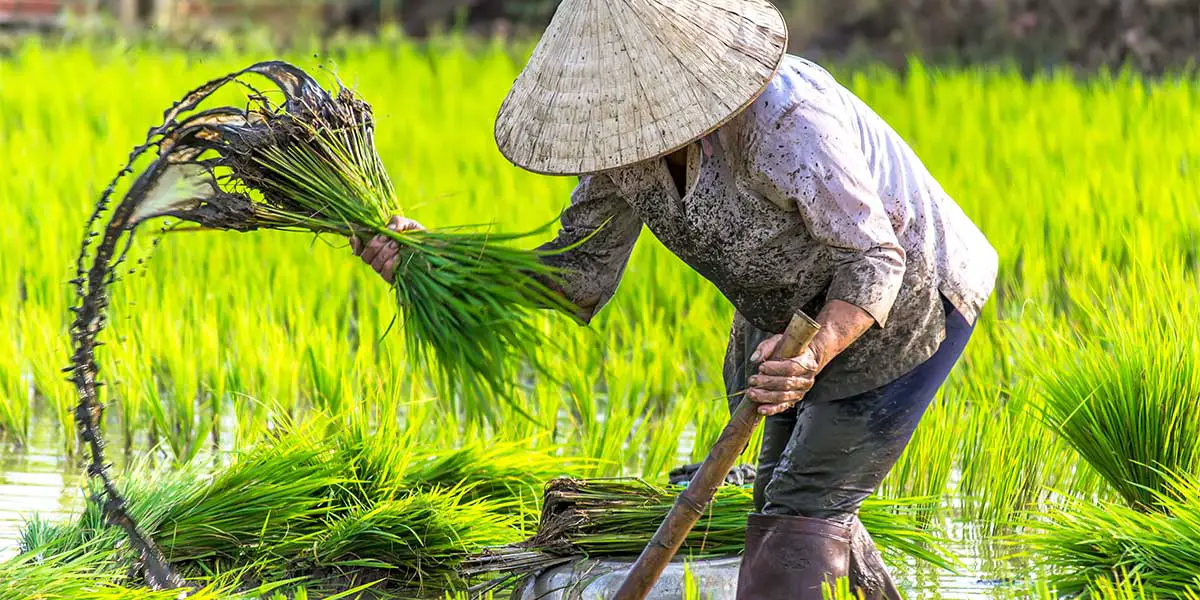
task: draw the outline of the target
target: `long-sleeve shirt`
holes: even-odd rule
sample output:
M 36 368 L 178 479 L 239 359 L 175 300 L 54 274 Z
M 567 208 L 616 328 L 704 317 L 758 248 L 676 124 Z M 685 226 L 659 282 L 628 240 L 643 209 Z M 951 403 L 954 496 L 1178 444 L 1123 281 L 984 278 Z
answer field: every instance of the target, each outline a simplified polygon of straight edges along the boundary
M 826 367 L 821 376 L 823 393 L 831 400 L 864 392 L 890 382 L 932 356 L 944 337 L 943 295 L 972 323 L 993 291 L 998 265 L 997 254 L 978 228 L 951 199 L 900 136 L 873 111 L 817 64 L 790 55 L 764 92 L 748 109 L 689 149 L 685 196 L 681 194 L 663 158 L 582 178 L 561 218 L 561 232 L 545 249 L 563 249 L 592 234 L 593 238 L 548 260 L 565 269 L 564 292 L 588 315 L 596 312 L 614 295 L 643 224 L 671 251 L 717 286 L 749 324 L 768 332 L 781 332 L 797 308 L 814 316 L 827 301 L 838 299 L 860 307 L 874 319 L 874 326 Z

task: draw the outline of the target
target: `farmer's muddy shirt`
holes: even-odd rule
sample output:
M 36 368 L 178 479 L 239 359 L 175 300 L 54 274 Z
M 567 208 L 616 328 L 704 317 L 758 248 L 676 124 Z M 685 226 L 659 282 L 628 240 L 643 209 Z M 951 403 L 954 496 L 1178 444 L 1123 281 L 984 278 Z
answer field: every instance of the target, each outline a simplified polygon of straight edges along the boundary
M 781 333 L 796 308 L 815 315 L 827 300 L 839 299 L 859 306 L 873 317 L 877 325 L 832 362 L 821 375 L 823 399 L 840 398 L 870 390 L 890 382 L 931 357 L 944 337 L 945 314 L 939 295 L 944 295 L 973 323 L 994 288 L 998 259 L 989 242 L 929 173 L 909 146 L 876 114 L 818 65 L 790 55 L 760 98 L 736 118 L 689 149 L 686 196 L 681 196 L 663 159 L 583 177 L 561 219 L 562 231 L 546 248 L 561 248 L 576 243 L 607 222 L 591 240 L 550 260 L 568 270 L 565 288 L 568 299 L 595 312 L 613 296 L 643 224 L 669 249 L 717 286 L 749 324 L 766 331 Z

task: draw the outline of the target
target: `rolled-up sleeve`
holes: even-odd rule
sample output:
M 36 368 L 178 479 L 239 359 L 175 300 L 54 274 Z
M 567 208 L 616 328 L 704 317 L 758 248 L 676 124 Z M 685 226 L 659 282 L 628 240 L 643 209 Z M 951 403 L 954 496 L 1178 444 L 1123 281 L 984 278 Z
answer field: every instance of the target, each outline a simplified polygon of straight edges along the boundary
M 767 121 L 752 150 L 751 159 L 763 180 L 761 192 L 777 204 L 795 206 L 813 238 L 828 249 L 832 258 L 834 273 L 825 299 L 844 301 L 863 308 L 881 328 L 885 325 L 903 282 L 906 256 L 879 196 L 873 175 L 851 129 L 828 109 L 803 100 L 797 100 L 776 118 Z
M 572 195 L 571 204 L 560 217 L 561 228 L 556 238 L 540 247 L 540 251 L 548 253 L 543 260 L 563 271 L 560 283 L 562 294 L 580 309 L 579 317 L 588 322 L 615 294 L 641 230 L 642 222 L 621 195 L 609 176 L 598 174 L 583 177 Z

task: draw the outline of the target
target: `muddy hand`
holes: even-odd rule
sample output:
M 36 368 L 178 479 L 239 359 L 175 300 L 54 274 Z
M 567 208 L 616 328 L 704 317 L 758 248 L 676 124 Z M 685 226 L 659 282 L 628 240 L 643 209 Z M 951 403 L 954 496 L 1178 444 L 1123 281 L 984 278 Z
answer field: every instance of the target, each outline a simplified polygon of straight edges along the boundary
M 760 365 L 757 374 L 749 379 L 750 388 L 747 392 L 747 398 L 761 405 L 757 411 L 764 416 L 772 416 L 786 411 L 800 401 L 813 386 L 815 378 L 820 369 L 816 354 L 810 346 L 795 358 L 777 361 L 769 360 Z M 782 338 L 779 334 L 762 342 L 751 358 L 753 363 L 771 355 Z
M 394 280 L 394 274 L 400 254 L 400 248 L 399 244 L 385 236 L 379 234 L 364 245 L 360 240 L 352 236 L 350 242 L 354 253 L 362 258 L 363 262 L 369 265 L 385 280 L 391 284 Z M 415 221 L 394 215 L 388 223 L 387 228 L 396 232 L 412 231 L 416 230 L 424 231 L 424 227 Z

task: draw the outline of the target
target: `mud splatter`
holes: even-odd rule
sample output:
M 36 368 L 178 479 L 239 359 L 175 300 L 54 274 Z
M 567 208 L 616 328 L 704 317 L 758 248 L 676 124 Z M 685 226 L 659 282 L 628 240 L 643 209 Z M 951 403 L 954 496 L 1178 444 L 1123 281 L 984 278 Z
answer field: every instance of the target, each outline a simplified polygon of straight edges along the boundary
M 285 63 L 274 61 L 257 64 L 197 87 L 164 112 L 163 123 L 149 130 L 145 143 L 133 149 L 125 165 L 104 190 L 87 224 L 72 283 L 77 297 L 70 329 L 73 350 L 70 366 L 65 369 L 78 394 L 75 418 L 81 439 L 89 450 L 88 476 L 99 481 L 102 492 L 94 497 L 109 524 L 120 527 L 127 535 L 148 586 L 155 589 L 184 588 L 186 583 L 171 567 L 160 549 L 127 512 L 127 503 L 114 482 L 106 457 L 102 429 L 104 408 L 98 392 L 103 385 L 95 351 L 103 344 L 97 339 L 108 323 L 109 292 L 130 252 L 139 225 L 155 217 L 172 216 L 208 227 L 246 232 L 258 228 L 264 218 L 246 194 L 221 188 L 214 170 L 244 156 L 263 139 L 254 136 L 295 135 L 295 131 L 280 132 L 264 126 L 273 108 L 262 94 L 239 78 L 251 72 L 265 77 L 286 93 L 290 114 L 311 116 L 307 108 L 335 106 L 346 111 L 365 111 L 370 109 L 349 95 L 338 98 L 348 102 L 333 103 L 325 91 L 303 72 Z M 234 81 L 254 91 L 252 106 L 244 111 L 226 107 L 193 113 L 211 94 Z M 140 171 L 118 204 L 112 206 L 117 186 L 135 172 L 135 165 L 156 154 L 156 158 Z M 204 153 L 219 147 L 225 152 L 208 158 Z M 286 205 L 286 198 L 274 198 L 279 205 Z

